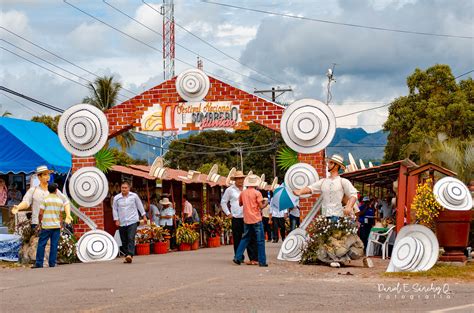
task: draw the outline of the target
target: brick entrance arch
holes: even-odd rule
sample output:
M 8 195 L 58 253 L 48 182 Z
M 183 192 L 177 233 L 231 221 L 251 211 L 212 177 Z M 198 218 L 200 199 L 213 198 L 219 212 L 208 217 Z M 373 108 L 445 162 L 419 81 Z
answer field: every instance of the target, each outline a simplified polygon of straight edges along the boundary
M 239 105 L 242 122 L 237 125 L 237 129 L 248 129 L 248 123 L 255 122 L 280 133 L 280 122 L 284 107 L 251 94 L 209 76 L 210 82 L 210 89 L 204 100 L 209 102 L 218 101 L 231 101 L 233 105 Z M 113 138 L 119 134 L 133 128 L 141 128 L 140 120 L 146 110 L 155 104 L 166 105 L 173 105 L 184 102 L 176 91 L 175 82 L 175 77 L 140 94 L 112 108 L 105 112 L 109 123 L 109 138 Z M 322 178 L 324 174 L 324 151 L 314 154 L 299 154 L 298 159 L 302 162 L 311 164 Z M 91 218 L 102 230 L 104 226 L 104 217 L 102 205 L 91 208 L 81 208 L 81 210 Z M 94 157 L 84 158 L 73 156 L 72 165 L 73 173 L 84 166 L 95 166 L 95 161 Z M 316 198 L 316 196 L 300 200 L 302 217 L 307 214 Z M 76 228 L 79 234 L 86 232 L 89 228 L 81 222 Z M 193 130 L 192 125 L 187 128 Z

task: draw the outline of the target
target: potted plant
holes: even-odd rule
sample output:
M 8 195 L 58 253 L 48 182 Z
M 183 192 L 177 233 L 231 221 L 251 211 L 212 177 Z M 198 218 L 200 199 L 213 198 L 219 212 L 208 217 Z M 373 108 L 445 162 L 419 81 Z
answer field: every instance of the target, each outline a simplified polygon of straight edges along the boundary
M 219 247 L 220 245 L 220 237 L 222 232 L 223 222 L 221 218 L 217 216 L 215 216 L 205 215 L 202 220 L 202 227 L 205 234 L 206 234 L 208 247 Z
M 169 231 L 160 226 L 152 225 L 151 227 L 153 246 L 153 250 L 155 254 L 163 254 L 167 253 L 168 249 L 167 237 L 168 239 L 169 237 Z
M 432 184 L 432 179 L 427 179 L 424 183 L 418 184 L 415 196 L 412 203 L 411 208 L 415 213 L 416 223 L 423 225 L 429 228 L 434 232 L 436 232 L 436 224 L 440 213 L 443 209 L 437 202 L 433 193 Z
M 198 222 L 192 224 L 192 228 L 198 235 L 196 239 L 193 243 L 191 247 L 191 250 L 195 250 L 199 249 L 199 245 L 200 230 L 200 226 Z
M 135 237 L 136 247 L 136 254 L 139 255 L 149 255 L 150 253 L 150 244 L 152 240 L 152 232 L 150 227 L 145 227 L 138 229 Z
M 199 238 L 199 234 L 194 230 L 192 224 L 188 224 L 184 223 L 178 227 L 176 231 L 176 240 L 180 251 L 187 251 L 191 250 L 191 245 Z
M 432 180 L 428 179 L 424 184 L 419 184 L 417 190 L 412 206 L 416 211 L 417 222 L 430 228 L 435 232 L 440 246 L 444 249 L 445 253 L 439 258 L 440 261 L 453 262 L 465 262 L 466 258 L 463 252 L 468 243 L 468 239 L 471 217 L 471 210 L 465 211 L 456 211 L 443 208 L 436 200 L 432 186 Z

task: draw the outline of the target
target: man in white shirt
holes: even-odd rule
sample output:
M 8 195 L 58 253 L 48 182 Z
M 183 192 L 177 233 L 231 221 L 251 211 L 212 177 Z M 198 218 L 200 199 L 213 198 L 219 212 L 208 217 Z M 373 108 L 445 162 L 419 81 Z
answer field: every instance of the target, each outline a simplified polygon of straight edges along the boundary
M 353 186 L 350 181 L 339 176 L 339 170 L 345 168 L 342 156 L 336 154 L 326 161 L 328 161 L 328 170 L 331 176 L 319 180 L 313 184 L 298 190 L 294 190 L 294 194 L 298 196 L 306 194 L 313 194 L 320 193 L 322 197 L 322 214 L 331 220 L 337 222 L 338 218 L 346 215 L 348 216 L 352 214 L 354 205 L 357 199 L 357 191 Z M 343 208 L 342 202 L 345 195 L 349 199 Z
M 132 263 L 133 256 L 135 252 L 135 237 L 139 221 L 139 213 L 145 222 L 147 221 L 146 214 L 141 200 L 136 193 L 130 192 L 130 184 L 127 180 L 121 183 L 121 192 L 114 197 L 113 202 L 113 218 L 116 224 L 119 228 L 119 232 L 122 243 L 122 250 L 126 256 L 124 263 Z
M 285 223 L 288 216 L 288 210 L 286 209 L 281 211 L 276 207 L 270 204 L 270 217 L 272 221 L 273 227 L 273 238 L 272 242 L 274 243 L 278 243 L 279 239 L 279 232 L 282 239 L 282 241 L 284 241 L 286 236 L 286 227 Z
M 306 194 L 311 194 L 320 193 L 322 197 L 322 215 L 327 217 L 330 220 L 335 223 L 342 217 L 352 215 L 357 198 L 357 191 L 350 182 L 350 181 L 339 176 L 339 170 L 345 168 L 343 161 L 343 157 L 335 153 L 331 158 L 327 159 L 330 176 L 319 180 L 313 184 L 298 190 L 293 191 L 295 195 L 300 196 Z M 364 257 L 364 265 L 368 267 L 372 267 L 371 261 Z M 335 261 L 328 264 L 332 267 L 340 267 L 340 262 Z M 348 198 L 347 203 L 343 207 L 342 202 L 344 197 Z M 355 260 L 357 258 L 362 256 L 354 256 Z M 361 241 L 359 245 L 363 245 Z
M 239 198 L 244 185 L 245 176 L 242 171 L 236 171 L 233 177 L 230 178 L 235 182 L 226 189 L 221 199 L 221 207 L 226 216 L 232 218 L 232 231 L 234 250 L 234 255 L 236 253 L 244 232 L 243 207 L 239 205 Z M 258 256 L 257 243 L 255 235 L 251 235 L 250 242 L 247 248 L 247 253 L 250 260 L 247 264 L 258 265 Z M 230 211 L 228 210 L 230 205 Z
M 174 235 L 174 220 L 176 212 L 168 198 L 164 197 L 159 203 L 163 206 L 163 208 L 161 212 L 160 221 L 160 226 L 168 230 L 171 236 L 170 244 L 170 248 L 173 249 L 176 247 L 176 239 Z

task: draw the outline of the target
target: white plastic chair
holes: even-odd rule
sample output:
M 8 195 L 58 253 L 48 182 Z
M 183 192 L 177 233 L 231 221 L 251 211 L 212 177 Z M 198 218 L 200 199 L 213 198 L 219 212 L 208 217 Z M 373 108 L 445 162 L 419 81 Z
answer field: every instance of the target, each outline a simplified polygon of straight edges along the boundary
M 391 240 L 395 226 L 391 226 L 387 231 L 383 233 L 371 232 L 368 239 L 368 245 L 366 251 L 366 256 L 372 256 L 374 255 L 374 251 L 378 246 L 375 245 L 380 245 L 382 252 L 382 259 L 385 259 L 386 256 L 388 256 L 388 249 L 389 245 L 393 245 L 393 240 Z M 384 235 L 386 239 L 385 239 L 384 243 L 379 241 L 380 237 L 383 237 Z

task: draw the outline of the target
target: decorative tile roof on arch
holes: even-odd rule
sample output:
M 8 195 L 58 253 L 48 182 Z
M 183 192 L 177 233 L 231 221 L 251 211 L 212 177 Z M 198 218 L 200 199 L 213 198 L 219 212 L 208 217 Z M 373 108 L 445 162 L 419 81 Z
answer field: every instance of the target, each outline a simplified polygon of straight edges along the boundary
M 235 128 L 242 129 L 248 129 L 247 123 L 252 122 L 256 122 L 275 131 L 280 131 L 280 122 L 284 107 L 251 94 L 223 82 L 212 77 L 209 77 L 211 85 L 209 92 L 206 96 L 203 101 L 213 102 L 214 101 L 231 101 L 233 105 L 239 105 L 242 118 L 242 123 Z M 120 133 L 135 127 L 141 128 L 140 119 L 146 110 L 155 104 L 176 104 L 184 102 L 176 91 L 176 77 L 173 78 L 158 85 L 106 111 L 106 115 L 109 122 L 109 137 L 114 137 Z

